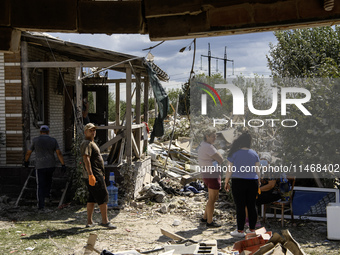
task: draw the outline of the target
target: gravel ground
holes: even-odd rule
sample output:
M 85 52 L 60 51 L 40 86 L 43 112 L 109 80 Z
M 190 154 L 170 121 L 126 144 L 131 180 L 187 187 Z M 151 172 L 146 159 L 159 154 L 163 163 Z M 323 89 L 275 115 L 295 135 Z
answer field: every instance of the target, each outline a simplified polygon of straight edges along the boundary
M 164 229 L 190 239 L 200 242 L 213 239 L 217 240 L 219 252 L 230 254 L 235 241 L 239 240 L 232 237 L 229 233 L 236 228 L 236 223 L 234 206 L 226 201 L 221 195 L 215 211 L 215 219 L 223 226 L 216 229 L 209 229 L 199 221 L 206 202 L 205 194 L 190 196 L 178 196 L 168 199 L 163 203 L 143 202 L 133 202 L 124 206 L 119 210 L 109 210 L 109 216 L 112 223 L 116 225 L 117 229 L 109 230 L 99 226 L 91 228 L 85 228 L 86 218 L 86 207 L 77 205 L 71 205 L 63 209 L 53 209 L 46 213 L 38 213 L 34 207 L 15 207 L 8 205 L 0 205 L 0 254 L 84 254 L 84 247 L 91 232 L 97 235 L 96 248 L 101 251 L 105 249 L 114 252 L 134 249 L 141 252 L 161 247 L 167 244 L 171 239 L 161 234 L 160 229 Z M 285 221 L 285 229 L 289 229 L 293 237 L 301 246 L 304 252 L 308 254 L 340 254 L 340 242 L 327 240 L 327 222 L 319 222 L 297 221 L 293 224 L 289 221 Z M 281 220 L 268 219 L 264 228 L 274 232 L 281 233 Z M 96 208 L 94 218 L 96 222 L 100 222 L 100 211 Z M 173 225 L 178 222 L 178 226 Z

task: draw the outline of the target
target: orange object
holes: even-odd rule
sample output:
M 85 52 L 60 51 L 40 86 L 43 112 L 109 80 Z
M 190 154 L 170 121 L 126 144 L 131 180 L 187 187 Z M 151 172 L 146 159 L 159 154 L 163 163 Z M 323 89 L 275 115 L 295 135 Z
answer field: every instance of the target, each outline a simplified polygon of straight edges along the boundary
M 96 179 L 94 175 L 89 175 L 89 185 L 94 186 L 95 186 L 96 180 Z

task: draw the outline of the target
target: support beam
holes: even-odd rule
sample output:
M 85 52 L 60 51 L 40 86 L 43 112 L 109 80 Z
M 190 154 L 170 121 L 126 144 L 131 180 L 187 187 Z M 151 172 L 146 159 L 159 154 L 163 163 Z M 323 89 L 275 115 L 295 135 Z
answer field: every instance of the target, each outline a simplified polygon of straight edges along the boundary
M 137 79 L 136 86 L 136 124 L 140 124 L 141 122 L 141 75 L 142 74 L 138 73 L 136 75 L 136 81 Z M 136 132 L 136 145 L 138 149 L 139 156 L 140 156 L 142 152 L 141 147 L 141 129 L 137 129 Z
M 148 111 L 149 111 L 148 99 L 149 95 L 149 77 L 147 76 L 145 77 L 144 78 L 144 122 L 148 123 L 149 119 Z M 144 137 L 143 148 L 147 148 L 148 144 L 148 137 Z
M 147 124 L 149 120 L 148 112 L 149 110 L 148 100 L 149 98 L 149 78 L 147 75 L 144 79 L 144 120 Z
M 132 97 L 131 99 L 132 91 L 131 84 L 132 77 L 132 73 L 131 68 L 128 64 L 126 67 L 126 118 L 126 149 L 125 151 L 127 159 L 127 165 L 131 167 L 132 161 L 132 137 L 131 139 L 132 133 L 132 114 L 131 116 L 132 110 Z
M 82 92 L 82 83 L 80 80 L 82 73 L 82 68 L 78 68 L 80 67 L 76 68 L 75 76 L 76 90 L 76 120 L 75 122 L 77 126 L 76 127 L 78 135 L 83 133 L 83 128 L 82 109 L 82 101 L 83 97 Z
M 99 147 L 101 148 L 99 148 L 102 153 L 105 150 L 109 147 L 113 145 L 124 137 L 123 133 L 122 133 L 116 136 L 112 139 L 104 144 Z
M 99 67 L 103 68 L 114 65 L 115 63 L 116 62 L 111 62 L 87 61 L 83 62 L 71 61 L 54 61 L 56 62 L 50 61 L 42 61 L 40 62 L 29 62 L 25 63 L 23 67 L 30 68 L 67 68 L 88 67 Z M 123 65 L 114 66 L 117 67 L 125 67 L 124 63 Z
M 0 52 L 9 53 L 15 53 L 19 52 L 20 48 L 21 36 L 21 31 L 7 27 L 0 27 Z
M 115 85 L 116 98 L 115 111 L 115 116 L 116 124 L 115 124 L 116 126 L 120 125 L 120 83 L 118 82 L 116 82 Z
M 152 41 L 238 34 L 291 29 L 340 24 L 340 6 L 336 0 L 333 7 L 325 8 L 322 0 L 230 0 L 226 1 L 214 0 L 193 0 L 183 1 L 179 0 L 107 1 L 63 0 L 3 0 L 0 4 L 0 28 L 32 31 L 85 33 L 98 34 L 118 34 L 125 33 L 144 34 L 148 33 Z
M 22 68 L 22 100 L 23 132 L 23 143 L 24 149 L 23 153 L 25 154 L 28 148 L 31 139 L 30 134 L 30 116 L 29 85 L 29 76 L 28 69 L 26 68 Z M 25 64 L 28 60 L 28 54 L 27 43 L 22 41 L 21 46 L 21 62 Z

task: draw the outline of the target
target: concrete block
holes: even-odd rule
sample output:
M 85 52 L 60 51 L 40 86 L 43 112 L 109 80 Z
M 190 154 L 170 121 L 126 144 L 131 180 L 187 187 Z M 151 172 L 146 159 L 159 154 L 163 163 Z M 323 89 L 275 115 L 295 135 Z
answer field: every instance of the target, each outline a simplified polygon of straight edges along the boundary
M 193 176 L 187 175 L 183 175 L 180 182 L 183 186 L 195 180 L 195 178 L 191 177 Z

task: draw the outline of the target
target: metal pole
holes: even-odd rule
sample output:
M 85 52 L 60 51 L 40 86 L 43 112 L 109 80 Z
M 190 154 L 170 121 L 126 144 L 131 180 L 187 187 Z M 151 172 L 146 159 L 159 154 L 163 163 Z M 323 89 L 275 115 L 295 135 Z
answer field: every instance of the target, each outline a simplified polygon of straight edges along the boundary
M 211 54 L 210 47 L 210 43 L 208 43 L 208 75 L 210 78 L 211 74 Z
M 227 46 L 225 46 L 224 61 L 223 59 L 224 63 L 224 78 L 226 81 L 227 67 L 227 50 L 226 52 Z

